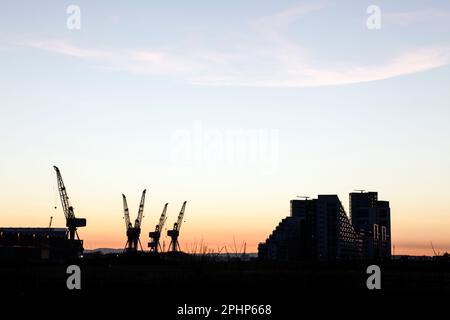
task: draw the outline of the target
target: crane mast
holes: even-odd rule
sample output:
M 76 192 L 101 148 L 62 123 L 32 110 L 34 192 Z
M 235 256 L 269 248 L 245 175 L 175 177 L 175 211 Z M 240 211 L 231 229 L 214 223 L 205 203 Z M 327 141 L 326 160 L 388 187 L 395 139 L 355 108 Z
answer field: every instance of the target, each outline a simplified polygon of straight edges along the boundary
M 62 206 L 63 210 L 66 220 L 66 225 L 69 231 L 69 239 L 72 241 L 76 240 L 75 235 L 79 241 L 79 237 L 77 231 L 77 227 L 86 227 L 86 219 L 82 218 L 75 218 L 74 210 L 70 203 L 66 188 L 63 181 L 62 176 L 58 167 L 54 166 L 55 172 L 56 170 L 58 188 Z
M 180 250 L 180 246 L 178 240 L 178 238 L 181 227 L 183 221 L 186 204 L 186 201 L 184 201 L 176 222 L 175 222 L 172 230 L 168 230 L 167 234 L 170 238 L 171 236 L 171 241 L 169 247 L 172 252 L 176 252 Z
M 166 203 L 164 207 L 158 223 L 155 227 L 155 231 L 149 233 L 149 238 L 150 236 L 151 240 L 148 244 L 148 248 L 149 247 L 151 252 L 153 252 L 157 253 L 162 250 L 160 243 L 160 235 L 167 218 L 166 214 L 168 203 Z

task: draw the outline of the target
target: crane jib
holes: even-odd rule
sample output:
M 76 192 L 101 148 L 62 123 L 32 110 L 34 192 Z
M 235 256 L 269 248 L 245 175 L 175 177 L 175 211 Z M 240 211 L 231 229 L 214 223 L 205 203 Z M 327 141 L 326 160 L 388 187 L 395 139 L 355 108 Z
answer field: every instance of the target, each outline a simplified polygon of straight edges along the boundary
M 70 204 L 69 199 L 66 188 L 63 181 L 62 176 L 58 167 L 54 166 L 57 176 L 57 180 L 58 188 L 64 213 L 66 220 L 66 225 L 69 230 L 69 237 L 71 241 L 75 240 L 75 234 L 78 239 L 77 229 L 79 227 L 86 227 L 87 223 L 85 218 L 76 218 L 75 216 L 73 207 Z

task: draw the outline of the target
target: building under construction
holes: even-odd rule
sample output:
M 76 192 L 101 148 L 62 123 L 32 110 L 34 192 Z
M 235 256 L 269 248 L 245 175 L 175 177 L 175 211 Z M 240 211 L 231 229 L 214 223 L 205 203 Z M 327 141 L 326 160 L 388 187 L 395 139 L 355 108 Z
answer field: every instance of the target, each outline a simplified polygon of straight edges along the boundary
M 291 200 L 290 215 L 282 220 L 265 242 L 260 244 L 258 248 L 258 255 L 261 259 L 290 261 L 311 260 L 327 260 L 369 258 L 390 258 L 391 254 L 390 247 L 390 210 L 388 201 L 378 201 L 376 192 L 359 192 L 350 194 L 350 205 L 352 217 L 349 219 L 337 195 L 319 195 L 317 199 L 299 199 Z

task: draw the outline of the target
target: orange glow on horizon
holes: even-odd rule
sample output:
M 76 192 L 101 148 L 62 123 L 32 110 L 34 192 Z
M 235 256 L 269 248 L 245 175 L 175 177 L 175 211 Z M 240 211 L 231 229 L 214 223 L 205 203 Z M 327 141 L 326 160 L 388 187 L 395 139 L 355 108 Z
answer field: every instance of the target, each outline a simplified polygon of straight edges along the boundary
M 275 194 L 273 198 L 269 197 L 271 193 L 268 187 L 263 202 L 259 194 L 238 194 L 221 205 L 219 196 L 213 195 L 204 198 L 196 193 L 189 196 L 185 216 L 180 235 L 181 249 L 189 251 L 195 247 L 199 248 L 201 244 L 216 252 L 226 245 L 228 252 L 240 251 L 245 242 L 247 253 L 255 253 L 259 243 L 264 241 L 283 218 L 289 215 L 289 199 L 282 194 Z M 450 221 L 445 210 L 447 203 L 444 198 L 441 203 L 437 202 L 433 212 L 429 212 L 426 205 L 412 206 L 407 198 L 391 196 L 386 192 L 382 192 L 379 198 L 391 201 L 392 244 L 396 255 L 432 255 L 431 241 L 438 252 L 450 251 Z M 73 175 L 68 175 L 71 199 L 75 199 L 74 203 L 76 215 L 87 219 L 87 227 L 80 228 L 78 232 L 87 249 L 104 248 L 125 248 L 126 236 L 120 193 L 120 189 L 100 195 L 92 194 L 86 189 L 73 187 Z M 47 227 L 51 216 L 53 216 L 53 227 L 64 227 L 65 223 L 59 202 L 50 188 L 44 189 L 46 185 L 54 183 L 52 172 L 48 177 L 49 182 L 41 181 L 42 187 L 28 197 L 25 203 L 20 197 L 20 188 L 10 191 L 12 195 L 3 205 L 2 226 L 32 226 Z M 165 202 L 158 199 L 169 199 L 168 219 L 160 242 L 165 241 L 167 247 L 170 241 L 166 236 L 166 229 L 172 227 L 184 198 L 170 199 L 170 195 L 160 195 L 151 189 L 145 208 L 141 236 L 141 242 L 144 250 L 148 250 L 147 245 L 149 239 L 148 233 L 154 229 Z M 129 195 L 129 204 L 131 217 L 135 217 L 141 189 Z M 347 206 L 346 194 L 340 196 L 342 203 Z M 233 239 L 235 239 L 237 249 L 236 251 Z

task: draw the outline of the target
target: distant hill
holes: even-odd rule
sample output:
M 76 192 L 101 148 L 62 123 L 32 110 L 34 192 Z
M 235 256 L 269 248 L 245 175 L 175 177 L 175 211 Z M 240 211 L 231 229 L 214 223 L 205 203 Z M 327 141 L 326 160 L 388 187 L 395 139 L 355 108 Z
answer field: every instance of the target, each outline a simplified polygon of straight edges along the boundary
M 217 259 L 222 260 L 239 258 L 245 260 L 258 257 L 256 253 L 248 253 L 244 256 L 241 254 L 228 253 L 230 254 L 223 253 L 219 253 L 221 254 L 210 254 L 211 256 L 215 256 Z M 103 248 L 99 248 L 95 249 L 85 249 L 84 252 L 86 254 L 116 254 L 123 253 L 125 249 Z M 196 253 L 198 254 L 193 254 L 196 256 L 201 256 L 203 255 Z
M 98 249 L 94 249 L 88 250 L 90 249 L 85 249 L 84 252 L 86 254 L 91 254 L 95 253 L 106 254 L 117 253 L 121 253 L 125 250 L 123 249 L 105 248 L 96 248 Z

